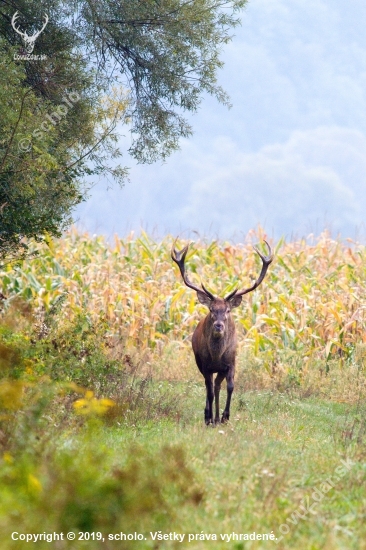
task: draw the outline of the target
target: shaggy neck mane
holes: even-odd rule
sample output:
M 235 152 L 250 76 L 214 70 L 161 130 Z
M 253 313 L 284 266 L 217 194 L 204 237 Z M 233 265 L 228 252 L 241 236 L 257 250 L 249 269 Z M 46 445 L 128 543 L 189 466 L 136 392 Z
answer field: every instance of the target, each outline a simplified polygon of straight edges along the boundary
M 209 336 L 208 345 L 212 359 L 219 359 L 225 351 L 227 344 L 227 332 L 220 336 L 216 337 L 214 336 L 212 331 L 212 327 L 210 327 L 210 332 Z

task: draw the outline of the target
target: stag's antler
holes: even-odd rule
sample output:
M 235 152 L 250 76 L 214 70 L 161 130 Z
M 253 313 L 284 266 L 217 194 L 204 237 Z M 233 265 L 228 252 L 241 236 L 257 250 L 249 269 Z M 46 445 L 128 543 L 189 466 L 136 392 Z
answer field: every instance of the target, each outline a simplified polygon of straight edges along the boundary
M 238 296 L 242 296 L 256 289 L 260 285 L 263 280 L 265 276 L 269 266 L 273 262 L 274 255 L 268 242 L 264 240 L 268 248 L 269 254 L 266 256 L 261 253 L 257 247 L 253 247 L 260 257 L 263 263 L 261 272 L 258 278 L 252 286 L 246 289 L 239 291 L 236 289 L 225 298 L 225 300 L 229 300 L 231 298 L 235 295 Z
M 200 293 L 204 292 L 212 301 L 216 298 L 204 287 L 201 283 L 202 289 L 193 284 L 189 279 L 185 271 L 185 266 L 184 264 L 186 255 L 188 250 L 189 244 L 188 244 L 180 251 L 176 250 L 174 246 L 176 241 L 174 241 L 171 251 L 171 257 L 178 266 L 180 270 L 184 283 L 190 288 Z

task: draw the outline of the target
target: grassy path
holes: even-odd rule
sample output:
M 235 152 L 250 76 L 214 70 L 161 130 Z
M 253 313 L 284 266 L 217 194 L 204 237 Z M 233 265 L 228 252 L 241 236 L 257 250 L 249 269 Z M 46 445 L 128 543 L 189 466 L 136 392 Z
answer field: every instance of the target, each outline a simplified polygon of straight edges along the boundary
M 199 485 L 204 491 L 204 500 L 197 506 L 189 506 L 177 511 L 176 521 L 168 531 L 186 534 L 184 543 L 166 541 L 163 547 L 216 548 L 236 548 L 357 549 L 366 548 L 366 523 L 365 446 L 363 441 L 364 415 L 355 407 L 312 399 L 298 400 L 279 394 L 253 392 L 240 399 L 241 409 L 235 413 L 229 425 L 212 428 L 204 428 L 200 412 L 192 415 L 192 422 L 183 426 L 167 420 L 155 423 L 146 423 L 133 428 L 111 428 L 100 435 L 102 442 L 115 455 L 123 456 L 131 444 L 137 444 L 147 451 L 155 452 L 167 446 L 176 446 L 185 455 Z M 274 533 L 278 540 L 240 542 L 235 540 L 221 540 L 220 535 L 252 533 Z M 193 540 L 188 543 L 188 534 L 198 534 L 202 539 L 202 534 L 216 534 L 218 540 Z M 196 405 L 194 399 L 191 404 L 193 412 Z

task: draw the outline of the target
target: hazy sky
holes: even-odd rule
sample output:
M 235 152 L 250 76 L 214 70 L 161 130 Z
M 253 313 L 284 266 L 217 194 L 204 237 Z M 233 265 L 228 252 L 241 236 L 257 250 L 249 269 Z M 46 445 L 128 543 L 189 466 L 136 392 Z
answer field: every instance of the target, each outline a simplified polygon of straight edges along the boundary
M 81 228 L 111 236 L 115 232 L 123 236 L 131 229 L 157 230 L 159 234 L 198 231 L 201 235 L 235 239 L 260 224 L 273 237 L 318 233 L 325 227 L 345 237 L 361 236 L 366 234 L 366 64 L 366 1 L 360 0 L 251 0 L 242 16 L 242 26 L 236 29 L 233 41 L 226 46 L 222 57 L 226 64 L 219 74 L 220 82 L 229 94 L 233 105 L 231 111 L 209 98 L 205 99 L 200 110 L 191 120 L 195 132 L 193 138 L 181 141 L 181 150 L 170 157 L 165 164 L 136 165 L 126 155 L 124 164 L 131 166 L 129 183 L 121 190 L 116 186 L 110 190 L 102 182 L 95 186 L 88 201 L 79 207 L 76 213 Z

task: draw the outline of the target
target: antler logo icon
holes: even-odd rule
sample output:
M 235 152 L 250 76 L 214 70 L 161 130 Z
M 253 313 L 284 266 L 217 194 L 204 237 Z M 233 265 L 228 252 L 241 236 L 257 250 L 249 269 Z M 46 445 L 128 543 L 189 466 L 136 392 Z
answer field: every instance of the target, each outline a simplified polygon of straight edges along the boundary
M 21 31 L 16 25 L 16 21 L 19 16 L 18 11 L 16 11 L 12 18 L 11 23 L 14 30 L 21 36 L 24 41 L 26 50 L 28 53 L 32 53 L 35 45 L 35 41 L 45 28 L 48 22 L 48 15 L 44 14 L 44 19 L 45 21 L 41 29 L 29 37 L 26 31 Z

